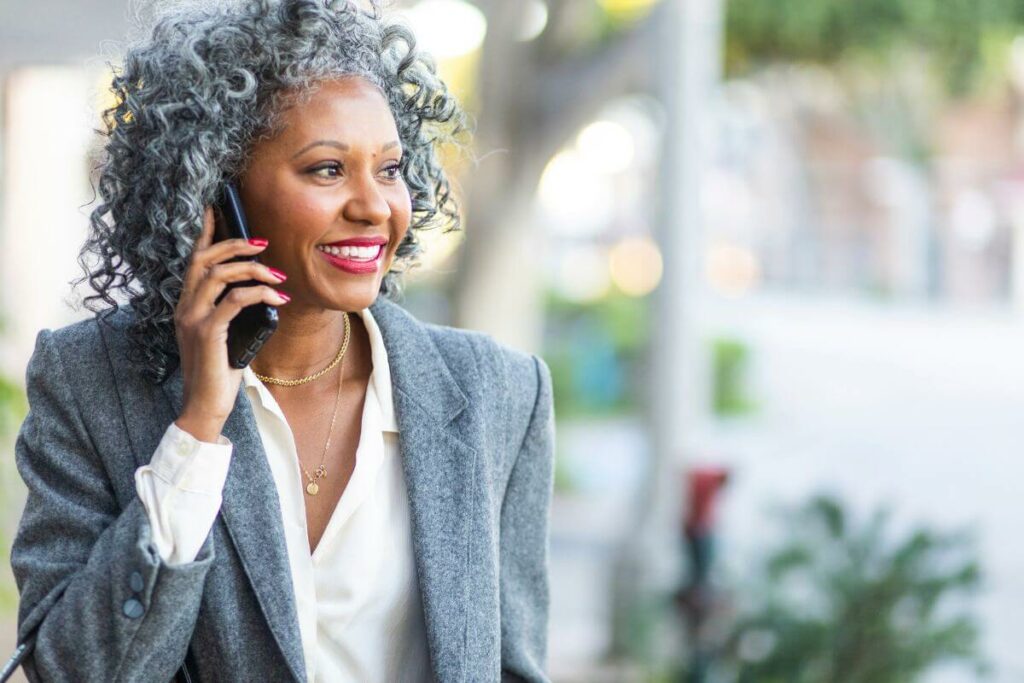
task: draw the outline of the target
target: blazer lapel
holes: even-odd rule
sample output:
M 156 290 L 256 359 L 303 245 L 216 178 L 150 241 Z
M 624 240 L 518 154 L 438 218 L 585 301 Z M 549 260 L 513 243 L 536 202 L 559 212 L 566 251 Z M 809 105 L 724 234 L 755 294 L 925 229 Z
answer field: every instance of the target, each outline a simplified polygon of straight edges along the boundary
M 477 451 L 462 440 L 452 421 L 468 406 L 468 400 L 456 382 L 424 325 L 395 303 L 379 297 L 370 309 L 380 329 L 387 353 L 391 373 L 400 448 L 410 505 L 414 553 L 430 655 L 435 678 L 440 681 L 459 681 L 463 678 L 468 609 L 469 528 L 474 502 L 473 496 Z
M 473 510 L 477 451 L 463 440 L 454 421 L 469 404 L 424 325 L 400 306 L 380 296 L 370 308 L 379 327 L 388 356 L 404 474 L 409 497 L 414 556 L 433 673 L 438 681 L 459 681 L 463 678 L 469 602 L 470 523 Z M 223 494 L 221 514 L 273 636 L 297 681 L 307 680 L 293 591 L 281 589 L 292 582 L 276 487 L 243 383 L 222 433 L 235 445 Z M 183 382 L 180 366 L 162 386 L 174 418 L 181 413 Z
M 242 383 L 234 407 L 221 433 L 233 443 L 233 451 L 222 499 L 221 515 L 239 555 L 269 627 L 296 680 L 306 682 L 304 658 L 290 571 L 277 491 L 251 406 Z M 181 413 L 183 383 L 180 365 L 162 386 L 176 416 Z

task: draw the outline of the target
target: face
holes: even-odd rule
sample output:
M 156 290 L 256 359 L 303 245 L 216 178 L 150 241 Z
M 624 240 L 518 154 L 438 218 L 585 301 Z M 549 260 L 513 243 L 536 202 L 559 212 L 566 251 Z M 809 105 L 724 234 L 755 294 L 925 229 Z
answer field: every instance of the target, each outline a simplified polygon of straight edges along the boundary
M 286 109 L 281 134 L 255 145 L 248 169 L 240 176 L 240 194 L 253 235 L 269 239 L 269 245 L 260 256 L 261 263 L 283 270 L 288 279 L 277 287 L 291 296 L 291 313 L 301 309 L 359 311 L 375 302 L 381 282 L 411 221 L 411 198 L 398 167 L 403 152 L 394 120 L 383 94 L 362 78 L 351 77 L 324 83 L 307 102 Z M 331 254 L 323 248 L 334 244 Z

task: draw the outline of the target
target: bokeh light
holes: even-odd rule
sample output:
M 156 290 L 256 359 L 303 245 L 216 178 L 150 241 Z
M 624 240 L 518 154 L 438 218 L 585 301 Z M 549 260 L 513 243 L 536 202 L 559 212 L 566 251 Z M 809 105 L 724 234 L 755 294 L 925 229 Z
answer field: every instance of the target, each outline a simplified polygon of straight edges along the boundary
M 751 250 L 735 245 L 720 243 L 709 247 L 706 259 L 706 274 L 708 283 L 716 292 L 728 296 L 739 296 L 751 291 L 760 281 L 761 271 L 757 258 Z
M 590 124 L 581 131 L 577 138 L 577 148 L 584 161 L 605 173 L 613 174 L 627 170 L 633 163 L 635 156 L 635 147 L 632 132 L 620 123 L 614 121 L 602 120 Z
M 486 34 L 486 19 L 479 9 L 462 0 L 422 0 L 404 13 L 410 22 L 423 49 L 439 59 L 451 59 L 471 53 L 479 49 L 483 42 Z
M 541 0 L 525 0 L 524 21 L 518 39 L 525 42 L 535 39 L 543 32 L 547 25 L 548 19 L 548 8 L 546 3 Z
M 663 262 L 660 248 L 648 237 L 629 237 L 620 241 L 612 247 L 609 253 L 609 265 L 612 281 L 624 293 L 631 296 L 638 297 L 648 294 L 656 288 L 661 279 L 663 271 Z
M 567 236 L 582 237 L 596 235 L 607 223 L 613 208 L 613 186 L 608 176 L 602 173 L 585 159 L 576 149 L 566 149 L 554 156 L 547 165 L 541 177 L 538 192 L 540 203 L 555 233 Z

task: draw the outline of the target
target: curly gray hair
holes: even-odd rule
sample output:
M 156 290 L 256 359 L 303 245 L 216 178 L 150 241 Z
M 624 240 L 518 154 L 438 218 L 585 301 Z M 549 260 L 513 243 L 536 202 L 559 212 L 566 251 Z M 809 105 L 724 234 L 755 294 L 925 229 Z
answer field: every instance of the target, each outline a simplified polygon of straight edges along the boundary
M 91 213 L 89 235 L 77 259 L 85 274 L 73 284 L 88 282 L 95 294 L 83 298 L 85 306 L 102 320 L 120 308 L 112 294 L 122 291 L 136 315 L 126 331 L 132 344 L 132 364 L 156 384 L 164 381 L 179 363 L 173 318 L 194 243 L 201 230 L 205 206 L 213 202 L 222 181 L 243 171 L 254 142 L 277 131 L 283 106 L 312 93 L 319 81 L 357 74 L 379 87 L 390 105 L 404 149 L 401 172 L 410 192 L 413 213 L 410 227 L 381 286 L 379 294 L 394 299 L 400 291 L 400 275 L 416 264 L 420 252 L 419 231 L 430 228 L 459 229 L 461 216 L 438 158 L 437 144 L 457 142 L 466 129 L 467 117 L 438 75 L 432 58 L 417 50 L 412 30 L 392 18 L 385 19 L 377 3 L 361 9 L 351 0 L 250 0 L 175 6 L 160 13 L 147 39 L 128 49 L 111 85 L 118 102 L 103 113 L 105 153 L 98 169 L 99 203 Z

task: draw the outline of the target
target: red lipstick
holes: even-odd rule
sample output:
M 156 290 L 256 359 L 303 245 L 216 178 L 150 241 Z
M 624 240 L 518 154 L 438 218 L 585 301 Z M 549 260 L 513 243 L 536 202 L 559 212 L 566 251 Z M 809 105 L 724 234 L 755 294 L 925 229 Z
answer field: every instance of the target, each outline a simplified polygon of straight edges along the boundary
M 371 260 L 359 259 L 329 253 L 321 249 L 317 249 L 330 265 L 352 274 L 367 274 L 377 272 L 385 249 L 386 239 L 378 238 L 354 238 L 333 243 L 328 246 L 339 247 L 345 246 L 360 247 L 376 247 L 376 253 Z

